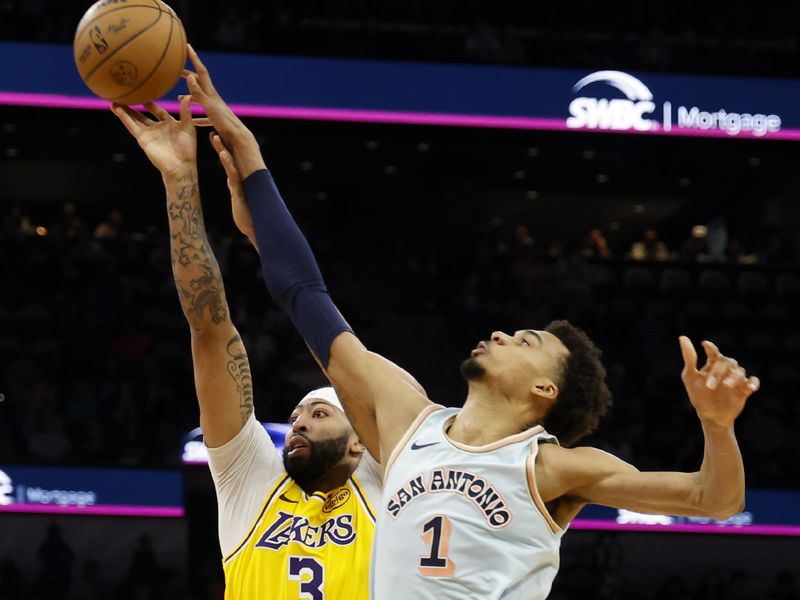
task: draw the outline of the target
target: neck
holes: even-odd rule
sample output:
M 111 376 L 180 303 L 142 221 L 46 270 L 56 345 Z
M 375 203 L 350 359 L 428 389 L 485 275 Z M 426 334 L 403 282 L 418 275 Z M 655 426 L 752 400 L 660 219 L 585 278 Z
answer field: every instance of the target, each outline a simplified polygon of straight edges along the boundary
M 470 391 L 462 409 L 455 418 L 447 433 L 449 437 L 455 441 L 473 446 L 479 446 L 492 443 L 525 430 L 538 421 L 541 416 L 529 398 L 522 401 L 504 396 L 504 395 L 471 385 Z
M 339 464 L 328 469 L 322 477 L 312 482 L 300 486 L 308 496 L 316 492 L 326 493 L 332 490 L 344 486 L 354 469 L 351 464 Z

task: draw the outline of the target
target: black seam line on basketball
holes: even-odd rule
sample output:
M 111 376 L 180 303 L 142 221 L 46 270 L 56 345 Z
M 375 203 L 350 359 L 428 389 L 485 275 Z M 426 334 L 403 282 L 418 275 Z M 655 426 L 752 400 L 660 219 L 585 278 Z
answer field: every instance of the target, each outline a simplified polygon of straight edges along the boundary
M 117 53 L 128 45 L 133 41 L 146 32 L 160 21 L 163 11 L 158 11 L 159 15 L 156 20 L 145 28 L 138 32 L 120 46 L 115 49 L 91 70 L 85 79 L 87 83 L 96 72 L 102 66 Z
M 84 27 L 75 33 L 73 40 L 77 40 L 79 36 L 83 34 L 86 28 L 90 26 L 100 19 L 111 13 L 131 8 L 150 8 L 158 11 L 162 13 L 168 13 L 159 7 L 146 4 L 137 4 L 133 5 L 123 6 L 118 8 L 110 9 L 97 16 L 92 18 Z
M 170 28 L 168 36 L 168 42 L 165 46 L 161 56 L 156 64 L 148 75 L 143 79 L 139 85 L 123 94 L 110 99 L 112 101 L 128 96 L 134 93 L 147 83 L 157 71 L 159 66 L 163 61 L 172 43 L 172 34 L 175 24 L 175 19 L 170 18 Z
M 241 548 L 246 544 L 252 535 L 265 512 L 269 507 L 276 494 L 282 488 L 286 481 L 290 479 L 289 475 L 287 473 L 278 484 L 268 499 L 250 531 L 240 545 L 231 553 L 227 557 L 223 558 L 223 563 L 227 562 L 238 553 Z

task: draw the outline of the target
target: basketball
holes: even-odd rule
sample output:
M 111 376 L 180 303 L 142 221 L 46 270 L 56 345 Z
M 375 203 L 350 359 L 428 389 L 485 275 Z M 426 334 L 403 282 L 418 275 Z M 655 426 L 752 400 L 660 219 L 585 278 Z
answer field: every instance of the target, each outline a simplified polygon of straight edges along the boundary
M 102 98 L 124 105 L 143 104 L 159 98 L 168 92 L 178 81 L 186 60 L 186 34 L 181 21 L 170 7 L 159 0 L 99 0 L 88 9 L 78 24 L 73 42 L 74 60 L 81 78 L 93 93 Z

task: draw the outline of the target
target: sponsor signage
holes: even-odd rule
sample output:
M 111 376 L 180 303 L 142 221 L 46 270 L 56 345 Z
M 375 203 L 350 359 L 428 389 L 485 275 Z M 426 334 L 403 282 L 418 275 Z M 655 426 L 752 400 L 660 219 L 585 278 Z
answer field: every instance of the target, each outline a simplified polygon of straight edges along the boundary
M 204 442 L 201 428 L 197 427 L 184 436 L 182 448 L 182 463 L 188 465 L 206 465 L 208 462 L 208 452 Z M 262 425 L 269 435 L 273 443 L 278 450 L 282 451 L 284 445 L 285 435 L 290 428 L 289 423 L 275 423 L 263 422 Z
M 570 103 L 566 126 L 571 129 L 594 129 L 624 132 L 629 131 L 670 133 L 690 135 L 704 133 L 722 133 L 732 136 L 745 136 L 762 137 L 768 134 L 779 134 L 783 122 L 778 114 L 757 112 L 766 102 L 761 102 L 748 112 L 739 112 L 719 107 L 709 109 L 690 102 L 686 104 L 675 104 L 666 97 L 658 102 L 651 90 L 639 79 L 627 73 L 618 71 L 598 71 L 581 78 L 573 87 L 573 92 L 576 96 Z
M 18 466 L 12 465 L 0 465 L 0 512 L 132 516 L 165 517 L 180 517 L 184 515 L 182 477 L 180 472 L 136 469 L 104 469 Z
M 768 490 L 747 490 L 746 495 L 745 511 L 724 520 L 696 517 L 678 517 L 666 515 L 646 514 L 591 505 L 585 507 L 569 527 L 573 529 L 670 532 L 679 533 L 704 533 L 800 536 L 800 491 Z
M 597 132 L 651 135 L 800 140 L 800 80 L 636 73 L 606 70 L 591 71 L 493 66 L 248 55 L 199 51 L 213 74 L 215 84 L 239 115 L 249 117 L 541 130 Z M 69 108 L 108 109 L 109 103 L 92 95 L 77 75 L 70 46 L 0 42 L 0 63 L 10 65 L 0 82 L 0 104 Z M 185 91 L 181 81 L 162 103 L 170 110 L 177 110 L 176 95 Z

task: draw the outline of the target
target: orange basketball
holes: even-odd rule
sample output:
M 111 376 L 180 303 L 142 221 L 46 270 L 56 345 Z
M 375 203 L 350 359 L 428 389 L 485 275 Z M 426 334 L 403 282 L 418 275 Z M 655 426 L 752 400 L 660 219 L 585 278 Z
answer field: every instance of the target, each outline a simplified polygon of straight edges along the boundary
M 78 24 L 73 42 L 74 58 L 81 78 L 96 95 L 122 105 L 141 104 L 158 99 L 176 85 L 186 61 L 186 35 L 181 21 L 170 7 L 159 0 L 99 0 L 88 9 Z

